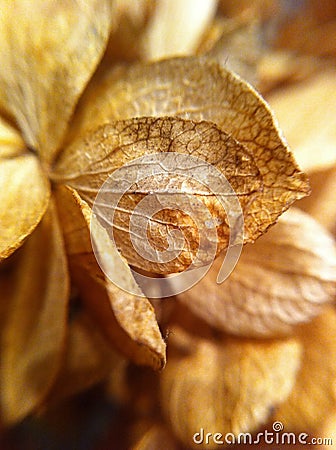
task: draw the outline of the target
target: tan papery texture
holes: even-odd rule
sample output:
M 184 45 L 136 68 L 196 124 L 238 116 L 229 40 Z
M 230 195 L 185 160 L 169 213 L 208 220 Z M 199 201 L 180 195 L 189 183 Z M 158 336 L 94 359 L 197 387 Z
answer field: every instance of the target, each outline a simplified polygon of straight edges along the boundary
M 307 433 L 317 431 L 326 420 L 330 416 L 335 412 L 336 406 L 336 365 L 334 356 L 336 343 L 336 313 L 334 307 L 328 307 L 320 316 L 310 323 L 302 327 L 299 331 L 299 337 L 302 343 L 303 347 L 302 363 L 295 384 L 291 393 L 286 402 L 282 404 L 276 414 L 275 419 L 281 421 L 284 425 L 286 430 L 292 430 L 300 432 L 303 430 Z
M 259 170 L 263 185 L 261 193 L 251 202 L 250 213 L 245 219 L 245 236 L 248 241 L 252 241 L 264 232 L 293 201 L 308 194 L 309 188 L 306 177 L 299 169 L 283 138 L 272 112 L 264 100 L 252 87 L 230 71 L 205 57 L 178 58 L 151 63 L 134 65 L 124 70 L 119 68 L 106 74 L 91 85 L 81 100 L 71 136 L 83 135 L 84 131 L 93 130 L 103 123 L 140 116 L 153 116 L 157 117 L 172 116 L 195 121 L 203 120 L 215 123 L 218 129 L 226 133 L 248 149 Z
M 100 325 L 102 331 L 112 344 L 129 358 L 137 363 L 151 366 L 156 369 L 162 368 L 165 363 L 165 344 L 161 336 L 152 305 L 146 298 L 130 294 L 120 289 L 107 279 L 98 264 L 92 249 L 89 230 L 91 212 L 89 207 L 72 189 L 63 186 L 57 189 L 56 196 L 61 216 L 63 220 L 63 228 L 71 272 L 89 309 Z M 118 265 L 117 269 L 120 277 L 123 277 L 132 291 L 137 288 L 140 294 L 140 288 L 135 286 L 135 282 L 130 271 L 126 265 Z M 102 245 L 107 246 L 112 245 L 103 230 L 100 238 L 103 239 Z
M 222 263 L 221 259 L 216 260 L 209 273 L 193 288 L 178 296 L 179 300 L 201 318 L 205 320 L 211 325 L 227 332 L 242 336 L 259 337 L 277 336 L 293 332 L 298 324 L 309 321 L 323 310 L 325 303 L 334 301 L 336 290 L 336 248 L 334 239 L 324 228 L 308 215 L 293 207 L 280 217 L 278 223 L 255 243 L 247 245 L 243 250 L 237 265 L 229 277 L 221 284 L 217 284 L 217 276 Z
M 244 242 L 253 241 L 272 224 L 282 210 L 288 207 L 291 202 L 308 192 L 308 184 L 285 149 L 279 160 L 271 159 L 268 168 L 264 153 L 254 153 L 210 122 L 199 122 L 171 117 L 159 118 L 146 117 L 109 123 L 91 132 L 68 147 L 59 159 L 53 173 L 56 182 L 65 182 L 72 187 L 92 206 L 96 196 L 109 174 L 136 158 L 155 153 L 174 152 L 195 157 L 206 162 L 203 172 L 207 174 L 207 165 L 211 164 L 223 174 L 238 197 L 244 216 Z M 212 236 L 196 264 L 195 255 L 199 247 L 199 235 L 208 237 L 206 214 L 211 213 L 213 222 L 217 224 L 217 253 L 228 247 L 230 234 L 226 213 L 219 200 L 219 195 L 229 198 L 230 194 L 220 178 L 214 189 L 205 174 L 203 186 L 190 177 L 187 183 L 181 175 L 167 169 L 167 175 L 156 178 L 150 173 L 146 163 L 140 168 L 136 165 L 127 177 L 135 182 L 117 205 L 113 220 L 108 198 L 97 199 L 96 204 L 99 209 L 99 219 L 114 237 L 117 245 L 129 263 L 142 269 L 157 273 L 172 273 L 184 270 L 193 262 L 196 266 L 204 265 L 212 261 L 214 254 L 205 250 L 211 247 Z M 130 227 L 130 221 L 134 208 L 147 193 L 176 195 L 170 198 L 170 203 L 174 205 L 174 197 L 177 206 L 170 209 L 160 207 L 155 217 L 146 219 L 150 237 L 157 252 L 166 248 L 171 233 L 177 230 L 184 234 L 185 241 L 175 240 L 172 245 L 178 256 L 165 263 L 152 261 L 143 257 L 132 247 L 131 238 L 138 240 L 141 247 L 143 238 Z M 200 214 L 200 227 L 193 220 L 193 215 L 186 213 L 179 199 L 179 194 L 189 194 L 190 209 Z M 228 203 L 230 214 L 239 216 L 239 212 L 234 204 Z M 143 173 L 147 178 L 143 186 L 135 180 Z M 205 207 L 194 206 L 192 196 L 201 200 Z M 281 162 L 281 172 L 276 171 L 276 161 Z M 268 179 L 274 186 L 267 186 Z M 282 174 L 287 171 L 287 177 Z
M 172 330 L 171 346 L 182 344 L 181 351 L 170 357 L 166 368 L 161 377 L 161 398 L 164 414 L 168 419 L 175 434 L 187 447 L 199 448 L 192 440 L 193 435 L 202 428 L 213 435 L 220 430 L 221 434 L 232 433 L 236 435 L 242 432 L 254 431 L 267 420 L 271 408 L 285 401 L 293 386 L 300 361 L 301 346 L 295 339 L 267 341 L 257 340 L 239 340 L 228 337 L 215 341 L 194 336 L 184 337 L 185 332 L 175 326 Z M 212 441 L 208 448 L 218 448 Z M 186 340 L 190 341 L 186 348 Z

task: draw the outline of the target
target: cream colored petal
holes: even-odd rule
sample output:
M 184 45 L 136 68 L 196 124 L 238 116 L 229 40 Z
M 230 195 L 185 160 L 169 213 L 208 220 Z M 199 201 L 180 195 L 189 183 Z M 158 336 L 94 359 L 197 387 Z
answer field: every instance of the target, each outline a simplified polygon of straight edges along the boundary
M 321 312 L 325 304 L 334 300 L 336 292 L 336 247 L 334 239 L 315 221 L 309 216 L 295 209 L 290 209 L 280 218 L 278 223 L 255 243 L 245 247 L 237 265 L 227 280 L 220 284 L 215 283 L 222 260 L 217 260 L 209 273 L 193 288 L 178 296 L 179 300 L 200 317 L 213 326 L 228 332 L 244 336 L 276 336 L 294 331 L 297 324 L 308 321 Z
M 161 336 L 153 308 L 146 298 L 132 295 L 122 290 L 106 279 L 97 262 L 92 250 L 89 229 L 91 211 L 87 204 L 81 200 L 77 193 L 68 187 L 59 187 L 56 193 L 65 236 L 70 265 L 79 289 L 92 314 L 98 322 L 104 334 L 115 347 L 133 361 L 139 364 L 148 365 L 156 369 L 162 368 L 165 363 L 165 344 Z M 119 276 L 125 278 L 129 284 L 135 283 L 130 271 L 123 266 Z M 106 246 L 110 245 L 110 239 L 106 239 Z
M 47 163 L 51 161 L 60 145 L 77 101 L 102 56 L 109 35 L 111 2 L 107 0 L 62 0 L 57 2 L 50 0 L 36 0 L 32 3 L 28 0 L 4 0 L 1 7 L 0 26 L 1 45 L 0 50 L 0 106 L 16 120 L 22 132 L 27 145 L 37 150 Z
M 166 368 L 161 375 L 161 391 L 162 409 L 176 435 L 188 447 L 199 448 L 199 444 L 193 443 L 193 436 L 202 428 L 213 435 L 219 432 L 224 436 L 228 433 L 236 434 L 256 431 L 268 418 L 273 407 L 285 401 L 293 386 L 300 359 L 300 344 L 294 340 L 263 341 L 259 340 L 242 340 L 227 338 L 215 341 L 188 335 L 190 342 L 189 351 L 183 350 L 186 338 L 181 329 L 173 327 L 170 345 L 175 347 L 175 354 L 171 355 Z M 208 448 L 218 448 L 212 442 Z M 178 350 L 180 340 L 182 344 L 181 350 Z
M 144 56 L 149 60 L 180 55 L 192 54 L 196 49 L 204 32 L 210 24 L 216 11 L 218 0 L 158 0 L 144 37 Z
M 252 230 L 258 235 L 262 234 L 293 201 L 306 195 L 309 191 L 307 179 L 298 167 L 284 140 L 274 117 L 267 104 L 253 88 L 235 75 L 216 63 L 200 57 L 171 59 L 149 64 L 134 65 L 124 71 L 119 69 L 106 75 L 104 79 L 97 80 L 83 99 L 72 136 L 83 136 L 84 130 L 93 129 L 106 122 L 140 116 L 175 116 L 196 121 L 203 120 L 213 122 L 222 130 L 246 146 L 254 157 L 263 180 L 263 194 L 251 203 L 251 216 L 245 219 L 250 233 L 246 233 L 246 239 L 254 240 Z
M 63 244 L 61 232 L 54 207 L 51 203 L 45 216 L 24 247 L 16 271 L 16 279 L 12 286 L 12 291 L 7 301 L 10 302 L 9 311 L 3 335 L 0 376 L 2 417 L 5 423 L 12 424 L 22 419 L 40 405 L 52 386 L 61 367 L 66 335 L 67 321 L 67 306 L 69 291 L 69 284 L 66 259 Z
M 204 40 L 198 50 L 198 54 L 204 54 L 209 58 L 213 59 L 226 68 L 236 73 L 254 86 L 259 86 L 259 72 L 258 68 L 261 59 L 263 42 L 261 24 L 256 20 L 237 20 L 220 18 L 214 21 L 211 27 L 206 34 Z
M 302 200 L 297 204 L 301 209 L 312 216 L 327 229 L 336 236 L 336 204 L 335 200 L 336 188 L 336 162 L 334 165 L 324 169 L 318 170 L 314 170 L 310 175 L 310 181 L 312 189 L 312 192 L 310 196 Z
M 336 70 L 323 70 L 320 74 L 310 78 L 306 82 L 286 87 L 269 96 L 268 100 L 278 117 L 284 132 L 293 150 L 295 156 L 303 169 L 309 172 L 320 169 L 327 168 L 335 164 L 336 158 Z
M 304 349 L 303 354 L 302 365 L 298 373 L 297 380 L 292 392 L 285 403 L 282 404 L 276 414 L 275 419 L 281 421 L 288 430 L 303 431 L 308 433 L 319 429 L 330 415 L 334 413 L 336 406 L 336 313 L 334 308 L 330 307 L 325 309 L 324 313 L 300 330 L 299 336 Z
M 11 158 L 0 160 L 0 202 L 1 206 L 0 213 L 0 260 L 6 258 L 18 248 L 37 225 L 45 212 L 48 205 L 50 194 L 49 182 L 42 171 L 36 156 L 27 153 Z

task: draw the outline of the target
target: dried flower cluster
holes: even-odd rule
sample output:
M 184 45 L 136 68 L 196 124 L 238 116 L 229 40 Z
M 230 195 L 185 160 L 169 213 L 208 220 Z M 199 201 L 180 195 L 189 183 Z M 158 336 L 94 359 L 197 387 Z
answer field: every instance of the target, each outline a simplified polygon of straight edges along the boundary
M 110 0 L 1 0 L 0 9 L 0 428 L 6 436 L 37 415 L 47 428 L 54 427 L 59 438 L 78 426 L 86 433 L 73 404 L 79 393 L 99 385 L 98 417 L 106 421 L 101 404 L 115 405 L 117 418 L 112 414 L 106 448 L 159 449 L 201 448 L 192 438 L 201 428 L 212 435 L 255 433 L 278 420 L 287 432 L 332 433 L 327 427 L 336 419 L 336 313 L 334 306 L 336 287 L 335 204 L 335 105 L 336 7 L 332 1 L 323 0 L 323 13 L 315 0 L 291 7 L 282 1 Z M 95 198 L 108 176 L 138 157 L 168 152 L 196 157 L 216 168 L 230 183 L 238 197 L 244 217 L 242 254 L 233 272 L 221 285 L 216 282 L 221 262 L 220 255 L 204 278 L 194 287 L 169 299 L 147 299 L 133 277 L 133 268 L 159 278 L 186 270 L 193 261 L 203 228 L 176 206 L 148 218 L 149 239 L 157 253 L 165 249 L 176 229 L 185 235 L 177 257 L 162 265 L 145 259 L 136 251 L 130 225 L 135 209 L 148 193 L 166 191 L 167 177 L 152 177 L 144 188 L 137 183 L 121 198 L 110 231 L 115 237 L 116 249 L 101 224 L 98 239 L 117 275 L 130 292 L 120 289 L 103 273 L 92 248 L 90 225 Z M 192 182 L 187 185 L 175 176 L 168 181 L 179 193 L 187 191 L 205 205 L 217 227 L 217 255 L 225 253 L 230 241 L 229 218 L 214 195 Z M 265 94 L 276 113 L 295 154 L 289 149 L 270 107 L 250 83 Z M 310 175 L 313 195 L 291 206 L 312 191 L 304 170 Z M 66 410 L 70 420 L 66 427 L 61 418 Z M 205 251 L 200 262 L 207 265 L 209 256 Z M 220 447 L 212 438 L 206 448 Z

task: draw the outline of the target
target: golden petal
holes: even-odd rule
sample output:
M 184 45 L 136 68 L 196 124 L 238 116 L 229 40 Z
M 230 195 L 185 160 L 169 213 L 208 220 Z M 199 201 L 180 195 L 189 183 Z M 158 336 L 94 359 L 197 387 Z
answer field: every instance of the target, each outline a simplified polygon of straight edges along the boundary
M 309 188 L 306 176 L 299 169 L 283 138 L 276 121 L 269 107 L 259 94 L 248 84 L 228 70 L 205 57 L 189 57 L 172 59 L 151 63 L 134 65 L 124 70 L 119 69 L 106 74 L 104 78 L 96 81 L 84 97 L 79 109 L 73 136 L 82 136 L 85 130 L 96 128 L 102 124 L 111 121 L 143 116 L 175 116 L 196 121 L 204 120 L 214 122 L 218 128 L 229 134 L 241 144 L 247 147 L 256 162 L 263 181 L 263 193 L 251 203 L 251 216 L 246 219 L 246 227 L 250 232 L 250 237 L 246 232 L 246 238 L 252 240 L 254 234 L 261 235 L 292 202 L 307 195 Z
M 267 420 L 272 408 L 285 401 L 293 386 L 300 359 L 300 345 L 295 339 L 270 341 L 233 339 L 228 337 L 215 341 L 189 336 L 193 346 L 189 353 L 182 352 L 171 355 L 161 377 L 162 408 L 169 421 L 176 436 L 189 447 L 200 448 L 193 441 L 193 436 L 203 430 L 208 433 L 221 433 L 223 437 L 227 433 L 237 434 L 254 431 Z M 172 328 L 173 345 L 178 348 L 179 340 L 185 341 L 185 332 L 178 328 Z
M 336 448 L 336 409 L 335 409 L 326 421 L 327 422 L 323 425 L 322 429 L 319 429 L 318 435 L 324 437 L 325 439 L 329 439 L 329 441 L 325 440 L 324 442 L 326 445 L 324 449 L 323 447 L 323 450 L 327 450 L 327 448 L 331 449 L 331 450 Z
M 141 269 L 156 273 L 173 273 L 183 271 L 193 263 L 195 267 L 208 264 L 219 252 L 228 247 L 232 225 L 219 198 L 225 198 L 236 229 L 237 241 L 252 242 L 269 227 L 283 210 L 296 198 L 300 198 L 308 187 L 304 180 L 303 174 L 298 172 L 294 162 L 284 149 L 277 154 L 265 153 L 253 153 L 211 122 L 202 122 L 170 117 L 157 118 L 144 117 L 122 121 L 112 122 L 102 126 L 79 139 L 66 149 L 58 161 L 53 174 L 55 180 L 70 184 L 91 207 L 96 199 L 96 211 L 114 236 L 118 247 L 129 263 Z M 106 197 L 95 198 L 110 174 L 136 158 L 153 155 L 152 166 L 157 162 L 156 155 L 164 152 L 166 160 L 158 166 L 166 172 L 156 177 L 147 162 L 138 162 L 127 170 L 127 179 L 132 182 L 125 192 L 121 191 L 120 202 L 114 207 Z M 148 211 L 136 213 L 135 208 L 141 208 L 141 202 L 149 192 L 160 198 L 156 202 L 157 215 L 152 216 Z M 174 154 L 184 154 L 183 163 L 176 163 L 176 167 L 191 165 L 193 169 L 187 176 L 187 169 L 179 174 L 167 161 L 168 151 L 174 162 Z M 145 257 L 151 249 L 141 232 L 145 220 L 153 246 L 161 254 L 152 258 Z M 214 250 L 214 237 L 209 231 L 209 221 L 216 224 L 217 248 Z M 177 229 L 185 236 L 183 240 L 170 238 Z M 238 217 L 240 208 L 244 216 L 244 223 L 240 228 Z M 227 180 L 238 197 L 227 191 Z M 163 264 L 162 255 L 168 245 L 167 258 Z M 216 177 L 212 178 L 210 167 L 217 170 Z M 161 206 L 165 202 L 172 206 L 168 209 Z M 244 238 L 238 230 L 244 226 Z M 199 235 L 205 241 L 201 245 Z M 201 251 L 196 259 L 199 247 Z M 198 158 L 196 163 L 192 158 Z
M 25 151 L 25 145 L 19 133 L 0 116 L 0 159 L 11 158 L 17 156 L 21 154 Z
M 112 5 L 113 10 L 112 17 L 112 23 L 111 32 L 105 55 L 105 61 L 130 61 L 142 58 L 143 47 L 142 42 L 144 33 L 148 24 L 150 18 L 154 14 L 155 8 L 157 4 L 157 0 L 138 0 L 135 2 L 132 0 L 113 0 Z
M 57 188 L 56 195 L 62 220 L 70 266 L 79 289 L 90 310 L 100 325 L 104 334 L 115 347 L 133 361 L 139 364 L 148 365 L 156 369 L 162 368 L 165 363 L 165 344 L 161 336 L 152 305 L 146 298 L 130 294 L 120 289 L 107 279 L 97 263 L 91 245 L 89 228 L 90 224 L 91 211 L 85 202 L 81 200 L 77 193 L 69 187 L 61 186 Z M 130 284 L 135 283 L 130 270 L 123 265 L 118 273 Z M 108 238 L 105 243 L 107 248 L 111 243 Z
M 0 260 L 6 258 L 18 248 L 38 224 L 46 210 L 48 205 L 50 194 L 50 190 L 49 183 L 41 168 L 36 156 L 28 153 L 16 157 L 0 160 L 0 202 L 1 206 L 0 215 Z
M 4 423 L 12 424 L 22 419 L 36 408 L 44 399 L 53 384 L 62 364 L 62 356 L 64 351 L 67 322 L 67 307 L 69 292 L 69 284 L 66 260 L 61 232 L 54 206 L 51 202 L 46 214 L 22 250 L 16 271 L 16 279 L 9 297 L 9 311 L 4 329 L 0 376 L 1 380 L 1 407 Z
M 179 300 L 200 317 L 212 325 L 227 332 L 244 336 L 276 336 L 293 331 L 297 324 L 308 321 L 320 313 L 325 304 L 334 300 L 336 292 L 336 246 L 333 238 L 315 221 L 308 215 L 293 208 L 286 212 L 275 226 L 255 243 L 245 247 L 237 265 L 227 280 L 221 284 L 217 284 L 216 279 L 222 261 L 217 260 L 206 277 L 193 288 L 178 296 Z
M 116 244 L 129 263 L 144 270 L 159 273 L 178 272 L 189 266 L 193 261 L 195 265 L 205 264 L 215 256 L 216 250 L 209 232 L 208 221 L 212 219 L 218 223 L 218 252 L 228 246 L 230 237 L 229 225 L 225 210 L 215 192 L 228 196 L 227 187 L 223 181 L 218 179 L 220 173 L 224 174 L 239 197 L 231 209 L 232 214 L 241 208 L 247 216 L 250 202 L 262 188 L 257 166 L 246 149 L 229 136 L 218 129 L 214 124 L 206 122 L 194 122 L 176 118 L 144 118 L 116 122 L 101 127 L 68 148 L 59 159 L 54 176 L 73 187 L 92 208 L 97 194 L 109 174 L 136 158 L 160 152 L 171 152 L 173 165 L 175 160 L 174 152 L 193 158 L 198 157 L 197 162 L 192 162 L 189 171 L 189 179 L 185 177 L 186 169 L 180 174 L 171 173 L 167 159 L 162 167 L 167 167 L 166 172 L 157 177 L 153 176 L 146 162 L 136 164 L 133 168 L 129 168 L 127 177 L 132 180 L 130 188 L 118 203 L 112 229 L 108 227 L 115 237 Z M 164 248 L 170 234 L 179 227 L 186 236 L 181 249 L 177 241 L 174 250 L 180 254 L 169 262 L 151 261 L 141 256 L 132 243 L 135 238 L 139 246 L 143 246 L 146 242 L 135 227 L 131 230 L 132 216 L 134 209 L 147 193 L 153 192 L 164 195 L 171 186 L 174 191 L 169 199 L 169 204 L 174 205 L 169 212 L 164 208 L 150 221 L 151 237 L 158 248 Z M 108 203 L 99 214 L 110 224 L 110 216 L 114 211 L 107 199 L 102 199 L 96 202 L 98 209 L 103 201 Z M 204 252 L 198 257 L 200 261 L 194 262 L 199 246 L 199 233 L 206 240 Z M 217 168 L 216 177 L 208 173 L 210 164 Z M 144 173 L 144 181 L 136 182 L 140 173 Z M 183 211 L 184 206 L 187 210 L 190 202 L 189 215 Z M 185 194 L 185 203 L 181 202 L 181 194 Z M 199 176 L 195 175 L 195 164 L 198 170 Z M 191 202 L 197 202 L 198 210 Z
M 281 405 L 276 413 L 275 420 L 280 420 L 284 425 L 286 430 L 292 430 L 309 433 L 314 430 L 318 430 L 328 418 L 335 411 L 336 405 L 336 310 L 332 307 L 327 307 L 324 312 L 312 322 L 302 327 L 299 333 L 299 337 L 303 346 L 302 364 L 298 374 L 297 379 L 292 392 L 285 403 Z
M 1 41 L 0 56 L 1 61 L 0 74 L 0 106 L 17 121 L 27 145 L 37 150 L 47 163 L 51 162 L 64 136 L 68 123 L 78 99 L 95 69 L 104 51 L 109 33 L 111 4 L 110 0 L 62 0 L 56 2 L 52 0 L 37 0 L 32 3 L 30 0 L 5 0 L 2 5 L 0 28 Z

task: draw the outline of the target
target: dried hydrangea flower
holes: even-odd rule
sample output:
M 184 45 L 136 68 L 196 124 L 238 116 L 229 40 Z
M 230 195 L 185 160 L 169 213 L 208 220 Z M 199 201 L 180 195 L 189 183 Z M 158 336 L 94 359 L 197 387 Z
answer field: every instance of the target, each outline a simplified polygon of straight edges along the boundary
M 58 383 L 69 374 L 75 374 L 70 362 L 80 359 L 77 352 L 81 345 L 85 355 L 99 338 L 85 339 L 96 328 L 82 316 L 69 329 L 68 318 L 70 287 L 76 286 L 83 302 L 109 342 L 133 362 L 159 369 L 165 365 L 165 346 L 151 303 L 145 298 L 122 291 L 107 279 L 95 259 L 90 242 L 89 225 L 93 200 L 107 176 L 136 157 L 158 152 L 173 152 L 189 155 L 196 151 L 199 158 L 217 167 L 230 182 L 240 198 L 244 216 L 244 242 L 252 242 L 264 233 L 294 201 L 307 195 L 309 188 L 306 176 L 299 169 L 278 128 L 272 113 L 259 94 L 239 77 L 205 57 L 174 58 L 158 62 L 135 64 L 127 68 L 103 67 L 93 75 L 101 60 L 109 39 L 113 10 L 109 1 L 77 1 L 57 2 L 37 0 L 33 7 L 29 1 L 4 1 L 0 17 L 1 55 L 0 80 L 0 109 L 3 114 L 0 124 L 0 197 L 3 208 L 0 212 L 0 257 L 5 260 L 14 252 L 13 268 L 15 283 L 0 293 L 8 307 L 2 318 L 3 328 L 1 359 L 1 407 L 4 423 L 15 423 L 36 409 L 54 391 L 61 397 L 65 395 Z M 162 273 L 185 270 L 189 259 L 165 268 L 150 267 L 145 261 L 135 259 L 127 236 L 118 242 L 121 253 L 141 269 Z M 290 391 L 297 368 L 299 343 L 287 344 L 293 353 L 291 376 L 278 395 L 273 396 L 273 383 L 267 391 L 271 395 L 263 405 L 262 419 L 272 402 L 280 402 Z M 223 211 L 204 195 L 202 199 L 215 219 L 219 218 L 219 251 L 227 248 L 229 232 Z M 278 356 L 281 370 L 286 340 L 274 344 L 246 342 L 253 356 L 261 346 Z M 186 218 L 173 209 L 163 220 L 164 228 L 181 227 Z M 129 217 L 140 198 L 130 195 L 126 199 L 125 217 Z M 128 266 L 119 274 L 130 285 L 136 285 Z M 188 248 L 194 248 L 196 231 L 189 222 Z M 108 351 L 102 344 L 100 362 Z M 320 264 L 320 258 L 312 256 L 313 264 Z M 233 349 L 241 344 L 231 338 Z M 246 427 L 255 426 L 254 422 L 246 421 Z M 101 377 L 105 376 L 106 367 L 102 367 Z M 153 242 L 162 245 L 158 238 Z

